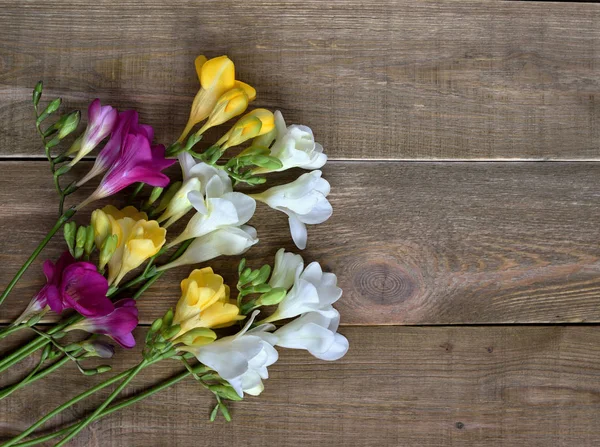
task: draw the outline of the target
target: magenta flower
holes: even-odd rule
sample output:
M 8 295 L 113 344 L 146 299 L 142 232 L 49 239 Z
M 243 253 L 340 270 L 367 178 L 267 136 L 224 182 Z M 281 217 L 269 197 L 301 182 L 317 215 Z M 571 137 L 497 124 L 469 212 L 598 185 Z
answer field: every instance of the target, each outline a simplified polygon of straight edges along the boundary
M 78 330 L 83 330 L 90 333 L 107 335 L 124 348 L 131 348 L 135 346 L 135 340 L 132 333 L 138 323 L 138 310 L 134 299 L 124 299 L 117 302 L 113 311 L 107 315 L 103 316 L 86 318 L 65 328 L 65 331 Z
M 152 186 L 164 187 L 168 185 L 169 177 L 160 172 L 173 164 L 178 160 L 165 158 L 165 149 L 163 145 L 156 145 L 151 147 L 149 139 L 141 134 L 129 134 L 126 138 L 118 158 L 103 178 L 95 192 L 76 208 L 79 209 L 91 202 L 114 194 L 132 184 L 138 182 L 146 183 Z
M 93 264 L 86 262 L 77 262 L 68 252 L 64 252 L 55 264 L 48 260 L 42 266 L 48 282 L 33 299 L 37 302 L 36 307 L 44 308 L 47 304 L 55 313 L 60 313 L 65 309 L 72 308 L 85 317 L 106 315 L 114 310 L 114 305 L 106 296 L 108 288 L 108 283 L 105 277 L 99 273 Z
M 103 140 L 110 135 L 117 122 L 117 110 L 110 106 L 101 106 L 100 99 L 95 99 L 90 105 L 88 109 L 88 124 L 84 133 L 76 140 L 66 154 L 72 154 L 76 152 L 75 158 L 71 161 L 70 166 L 74 165 L 82 158 L 93 150 Z
M 146 136 L 149 141 L 153 141 L 154 132 L 151 126 L 138 123 L 139 116 L 137 112 L 133 110 L 128 110 L 118 114 L 117 122 L 112 132 L 109 140 L 104 147 L 99 153 L 92 168 L 84 178 L 77 183 L 79 187 L 96 176 L 104 172 L 112 166 L 117 160 L 125 143 L 126 139 L 129 134 L 141 134 Z

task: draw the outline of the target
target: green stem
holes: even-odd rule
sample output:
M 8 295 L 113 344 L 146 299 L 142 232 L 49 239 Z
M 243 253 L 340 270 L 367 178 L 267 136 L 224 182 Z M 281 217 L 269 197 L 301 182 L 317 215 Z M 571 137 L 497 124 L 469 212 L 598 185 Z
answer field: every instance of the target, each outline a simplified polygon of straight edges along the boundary
M 166 381 L 149 389 L 144 392 L 134 396 L 119 403 L 111 406 L 103 411 L 94 418 L 93 421 L 100 419 L 124 408 L 134 404 L 166 388 L 170 387 L 191 375 L 192 373 L 186 370 Z M 14 445 L 14 447 L 30 447 L 66 434 L 75 428 L 80 423 L 75 423 L 58 431 Z
M 50 374 L 62 366 L 70 360 L 68 356 L 63 356 L 62 358 L 43 370 L 33 374 L 28 375 L 26 378 L 19 382 L 9 386 L 0 390 L 0 400 L 8 396 L 14 392 L 43 378 Z
M 63 214 L 62 214 L 53 227 L 46 236 L 40 243 L 28 259 L 19 270 L 0 297 L 0 304 L 2 304 L 13 288 L 40 253 L 54 235 L 62 226 L 65 223 L 75 214 L 75 210 L 69 209 Z
M 7 327 L 1 331 L 0 332 L 0 339 L 2 339 L 11 334 L 20 330 L 24 328 L 27 328 L 29 326 L 22 324 L 18 324 L 16 325 L 12 325 Z
M 133 379 L 141 370 L 149 364 L 148 360 L 143 360 L 129 374 L 125 379 L 97 409 L 74 429 L 68 435 L 55 445 L 55 447 L 59 447 L 63 446 L 72 439 L 98 416 L 121 392 Z
M 56 415 L 80 401 L 102 389 L 128 376 L 140 366 L 138 366 L 130 369 L 110 378 L 103 382 L 91 388 L 68 401 L 57 407 L 39 420 L 22 433 L 8 441 L 0 445 L 0 447 L 7 447 L 12 446 L 19 441 L 23 439 L 47 421 Z

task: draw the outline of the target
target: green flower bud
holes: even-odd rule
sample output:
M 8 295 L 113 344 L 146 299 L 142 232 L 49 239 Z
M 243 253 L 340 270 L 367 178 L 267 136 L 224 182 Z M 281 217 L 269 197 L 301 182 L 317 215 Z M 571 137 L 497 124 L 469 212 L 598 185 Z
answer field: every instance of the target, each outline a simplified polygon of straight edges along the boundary
M 63 165 L 63 166 L 56 170 L 54 174 L 55 177 L 59 177 L 67 173 L 71 168 L 71 166 L 69 165 Z
M 270 291 L 271 291 L 271 286 L 267 284 L 260 284 L 256 286 L 254 286 L 250 289 L 252 289 L 254 293 L 266 293 Z
M 100 251 L 99 262 L 99 266 L 100 270 L 104 269 L 104 268 L 111 258 L 116 250 L 118 241 L 118 236 L 113 234 L 107 237 L 103 243 Z
M 285 288 L 279 287 L 278 288 L 274 288 L 268 292 L 261 295 L 258 299 L 256 303 L 259 305 L 264 305 L 266 306 L 279 304 L 285 297 L 287 293 Z
M 158 213 L 164 211 L 168 206 L 172 199 L 179 190 L 183 182 L 179 181 L 171 184 L 164 195 L 162 197 L 160 201 L 158 206 L 155 211 Z
M 267 169 L 271 171 L 281 168 L 283 165 L 279 159 L 275 157 L 262 155 L 257 155 L 252 157 L 252 163 L 257 166 Z
M 218 385 L 209 385 L 208 388 L 214 393 L 220 397 L 226 399 L 234 401 L 238 401 L 243 400 L 231 386 L 223 385 Z
M 163 322 L 162 318 L 157 318 L 152 324 L 150 330 L 152 332 L 157 332 L 161 327 Z
M 38 106 L 40 99 L 42 95 L 43 86 L 43 82 L 39 81 L 34 88 L 32 96 L 32 99 L 34 106 Z
M 75 238 L 76 230 L 76 226 L 75 222 L 69 222 L 64 225 L 63 230 L 64 234 L 64 238 L 67 244 L 70 253 L 74 256 Z
M 61 98 L 56 98 L 48 104 L 48 105 L 45 109 L 39 116 L 36 121 L 38 125 L 42 122 L 51 114 L 57 111 L 61 104 L 62 100 Z
M 101 365 L 96 368 L 97 373 L 101 374 L 102 373 L 108 372 L 112 370 L 112 367 L 109 365 Z
M 175 324 L 166 330 L 164 334 L 164 338 L 168 340 L 174 337 L 180 332 L 181 328 L 180 324 Z
M 220 410 L 227 422 L 231 422 L 232 419 L 228 410 L 226 406 L 221 402 L 219 402 L 219 408 Z
M 147 205 L 149 206 L 153 204 L 161 195 L 164 189 L 165 188 L 159 187 L 154 187 L 147 201 Z
M 253 282 L 260 274 L 260 270 L 256 269 L 258 270 L 253 270 L 248 276 L 246 279 L 247 281 L 245 282 Z
M 241 276 L 243 271 L 244 271 L 246 263 L 246 259 L 244 258 L 243 257 L 238 266 L 238 275 Z
M 85 244 L 87 236 L 87 231 L 85 226 L 81 226 L 77 229 L 76 238 L 76 247 L 79 248 L 83 248 Z
M 174 315 L 173 310 L 171 309 L 169 309 L 165 314 L 163 317 L 163 326 L 168 327 L 170 327 L 172 323 Z
M 78 126 L 80 121 L 81 115 L 80 111 L 75 111 L 66 116 L 62 125 L 59 130 L 58 139 L 61 140 L 73 132 Z
M 91 225 L 84 228 L 86 228 L 86 237 L 84 245 L 84 251 L 87 256 L 89 256 L 92 252 L 94 248 L 95 239 L 94 238 L 94 230 L 92 226 Z
M 258 276 L 252 280 L 252 285 L 257 286 L 257 285 L 265 283 L 268 279 L 271 272 L 271 268 L 270 265 L 264 265 L 260 268 Z
M 265 177 L 253 176 L 255 177 L 251 177 L 245 180 L 248 184 L 253 185 L 259 185 L 265 183 L 267 179 Z

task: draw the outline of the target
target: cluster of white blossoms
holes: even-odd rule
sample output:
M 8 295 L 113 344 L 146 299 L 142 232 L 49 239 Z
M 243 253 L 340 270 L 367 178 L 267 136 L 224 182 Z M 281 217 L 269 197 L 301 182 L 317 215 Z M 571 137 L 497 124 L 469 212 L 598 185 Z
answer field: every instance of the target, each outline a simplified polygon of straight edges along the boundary
M 332 305 L 342 296 L 342 290 L 337 285 L 336 274 L 323 272 L 318 262 L 313 262 L 305 268 L 302 256 L 280 250 L 276 254 L 274 267 L 269 284 L 273 289 L 283 288 L 286 292 L 271 315 L 255 324 L 259 310 L 254 310 L 242 330 L 235 335 L 218 339 L 211 343 L 198 346 L 187 346 L 180 349 L 193 353 L 201 363 L 215 371 L 233 387 L 241 398 L 245 393 L 258 396 L 264 387 L 262 381 L 268 378 L 268 368 L 278 360 L 278 353 L 275 347 L 305 350 L 317 358 L 330 361 L 338 360 L 345 355 L 349 347 L 348 339 L 337 332 L 341 316 Z M 278 328 L 272 322 L 293 319 Z

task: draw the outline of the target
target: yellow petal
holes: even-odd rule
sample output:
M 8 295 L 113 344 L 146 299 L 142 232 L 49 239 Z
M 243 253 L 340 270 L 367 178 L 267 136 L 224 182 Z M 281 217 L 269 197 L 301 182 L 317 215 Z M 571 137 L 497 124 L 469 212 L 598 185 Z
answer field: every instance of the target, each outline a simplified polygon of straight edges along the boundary
M 203 55 L 198 55 L 200 56 L 197 56 L 194 63 L 195 63 L 195 67 L 199 82 L 201 82 L 201 74 L 202 66 L 206 63 L 208 59 Z
M 94 230 L 95 244 L 99 251 L 107 237 L 111 235 L 112 226 L 108 216 L 105 212 L 100 209 L 92 211 L 91 220 L 91 224 Z
M 247 95 L 250 102 L 254 100 L 256 97 L 256 90 L 251 86 L 250 85 L 240 81 L 236 80 L 235 83 L 235 88 L 241 88 L 246 94 Z
M 233 62 L 226 56 L 221 56 L 209 60 L 203 63 L 201 67 L 200 82 L 203 89 L 220 91 L 221 94 L 235 86 L 235 70 Z
M 225 327 L 245 318 L 245 317 L 239 314 L 239 309 L 235 304 L 218 302 L 213 304 L 200 314 L 200 317 L 197 323 L 197 327 L 205 327 L 210 328 Z

